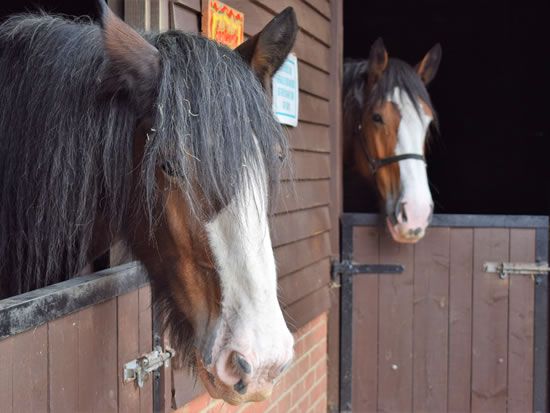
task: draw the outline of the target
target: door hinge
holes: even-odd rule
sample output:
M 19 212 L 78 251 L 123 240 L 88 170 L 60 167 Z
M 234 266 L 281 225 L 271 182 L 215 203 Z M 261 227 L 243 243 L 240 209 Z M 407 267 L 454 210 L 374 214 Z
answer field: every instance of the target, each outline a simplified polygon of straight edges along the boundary
M 496 262 L 486 262 L 483 266 L 483 271 L 487 273 L 497 273 L 500 279 L 505 279 L 511 275 L 525 275 L 538 276 L 550 273 L 550 268 L 547 262 L 531 263 L 518 263 Z
M 141 389 L 151 373 L 157 370 L 162 366 L 169 367 L 170 359 L 174 357 L 176 353 L 174 349 L 167 348 L 163 350 L 159 345 L 153 351 L 124 364 L 123 371 L 123 376 L 125 384 L 134 380 Z
M 332 262 L 332 267 L 331 272 L 333 281 L 337 282 L 339 276 L 344 274 L 348 275 L 365 274 L 401 274 L 404 270 L 404 265 L 372 264 L 356 264 L 350 261 L 345 260 L 340 262 L 336 261 Z

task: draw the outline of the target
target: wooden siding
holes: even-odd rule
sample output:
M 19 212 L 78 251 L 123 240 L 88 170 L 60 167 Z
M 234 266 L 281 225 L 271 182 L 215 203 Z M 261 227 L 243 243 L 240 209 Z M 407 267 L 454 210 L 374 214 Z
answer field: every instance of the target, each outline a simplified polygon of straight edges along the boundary
M 55 320 L 36 328 L 0 341 L 0 409 L 3 413 L 30 412 L 74 412 L 78 411 L 119 412 L 152 412 L 152 384 L 149 380 L 141 390 L 132 383 L 124 384 L 121 376 L 123 364 L 152 350 L 152 333 L 151 300 L 149 286 L 134 291 Z

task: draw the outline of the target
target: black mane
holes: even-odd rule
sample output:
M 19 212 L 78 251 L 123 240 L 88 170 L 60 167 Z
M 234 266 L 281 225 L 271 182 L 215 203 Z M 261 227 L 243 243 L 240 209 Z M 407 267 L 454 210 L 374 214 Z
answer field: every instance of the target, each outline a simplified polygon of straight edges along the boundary
M 415 105 L 417 110 L 420 110 L 418 98 L 422 99 L 429 107 L 434 114 L 434 124 L 436 124 L 435 112 L 429 95 L 425 86 L 420 77 L 410 65 L 403 61 L 395 58 L 390 58 L 388 64 L 381 77 L 372 91 L 366 97 L 366 85 L 368 78 L 368 60 L 349 60 L 345 62 L 344 67 L 343 83 L 344 105 L 344 115 L 347 121 L 345 124 L 354 125 L 351 127 L 356 127 L 361 120 L 363 112 L 369 107 L 386 99 L 388 95 L 392 93 L 395 87 L 399 88 L 401 92 L 406 94 Z
M 140 196 L 131 200 L 134 133 L 139 120 L 123 93 L 107 98 L 101 95 L 101 79 L 105 58 L 99 26 L 90 21 L 72 21 L 42 14 L 13 16 L 0 26 L 0 229 L 0 295 L 21 293 L 66 279 L 77 273 L 87 262 L 95 221 L 99 213 L 108 218 L 109 232 L 113 235 L 123 232 L 136 212 L 147 211 L 150 230 L 161 211 L 157 206 L 155 171 L 160 164 L 168 163 L 178 177 L 178 183 L 191 206 L 204 205 L 205 200 L 214 205 L 226 204 L 233 198 L 237 190 L 258 180 L 275 181 L 281 164 L 276 150 L 287 151 L 285 136 L 274 119 L 263 90 L 251 71 L 235 52 L 195 35 L 173 32 L 146 36 L 160 52 L 162 66 L 157 101 L 153 109 L 153 130 L 146 144 L 138 184 Z M 194 212 L 199 219 L 206 218 L 198 207 Z

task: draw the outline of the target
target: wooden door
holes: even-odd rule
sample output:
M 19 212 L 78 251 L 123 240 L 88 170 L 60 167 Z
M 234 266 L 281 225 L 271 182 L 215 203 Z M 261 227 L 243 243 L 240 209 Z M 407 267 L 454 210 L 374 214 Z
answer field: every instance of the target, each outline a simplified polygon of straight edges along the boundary
M 465 216 L 449 215 L 436 216 L 425 238 L 416 245 L 395 244 L 374 215 L 354 215 L 344 216 L 343 231 L 351 230 L 353 245 L 352 258 L 354 262 L 374 264 L 402 264 L 406 268 L 402 274 L 366 274 L 353 276 L 352 392 L 351 403 L 353 412 L 513 412 L 546 411 L 547 355 L 547 276 L 513 275 L 505 278 L 483 272 L 484 262 L 531 262 L 547 260 L 548 241 L 548 219 L 544 217 Z

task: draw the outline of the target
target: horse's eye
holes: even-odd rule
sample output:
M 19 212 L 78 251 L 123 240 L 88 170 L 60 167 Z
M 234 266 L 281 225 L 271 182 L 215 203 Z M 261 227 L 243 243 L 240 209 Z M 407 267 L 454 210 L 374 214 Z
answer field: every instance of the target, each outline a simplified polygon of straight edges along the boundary
M 172 165 L 168 162 L 165 162 L 161 164 L 161 167 L 164 173 L 172 177 L 174 177 L 176 174 L 174 169 Z
M 376 123 L 382 124 L 384 123 L 383 119 L 381 115 L 377 113 L 373 113 L 372 118 L 372 120 Z

